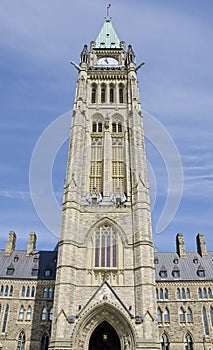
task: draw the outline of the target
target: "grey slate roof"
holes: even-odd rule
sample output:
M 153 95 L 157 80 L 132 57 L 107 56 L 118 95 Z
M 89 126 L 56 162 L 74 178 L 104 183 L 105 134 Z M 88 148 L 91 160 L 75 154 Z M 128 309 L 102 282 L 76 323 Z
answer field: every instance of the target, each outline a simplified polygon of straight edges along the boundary
M 208 252 L 208 258 L 203 258 L 196 252 L 186 252 L 186 258 L 181 258 L 174 252 L 155 252 L 155 271 L 156 281 L 164 281 L 193 280 L 197 281 L 208 280 L 213 280 L 213 252 Z M 199 277 L 197 273 L 199 267 L 205 271 L 205 277 Z M 166 268 L 167 273 L 167 277 L 163 279 L 160 275 L 160 271 Z M 172 271 L 176 271 L 179 269 L 180 273 L 180 277 L 176 278 L 173 276 Z
M 43 279 L 48 280 L 55 280 L 56 269 L 57 251 L 37 251 L 33 254 L 29 256 L 26 256 L 26 250 L 16 250 L 9 256 L 4 256 L 4 250 L 0 250 L 0 278 L 13 279 L 28 279 L 39 280 Z M 14 268 L 14 272 L 11 276 L 7 274 L 7 268 Z M 45 276 L 45 270 L 49 269 L 51 272 L 50 276 Z M 35 276 L 32 275 L 32 270 L 38 270 L 38 274 Z

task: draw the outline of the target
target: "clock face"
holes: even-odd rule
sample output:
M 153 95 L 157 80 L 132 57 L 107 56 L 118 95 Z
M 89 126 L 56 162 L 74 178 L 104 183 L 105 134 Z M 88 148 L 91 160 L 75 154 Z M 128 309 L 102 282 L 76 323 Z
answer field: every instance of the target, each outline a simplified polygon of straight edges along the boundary
M 111 57 L 102 57 L 104 58 L 100 58 L 97 62 L 97 66 L 112 66 L 110 67 L 118 66 L 119 64 L 117 60 Z

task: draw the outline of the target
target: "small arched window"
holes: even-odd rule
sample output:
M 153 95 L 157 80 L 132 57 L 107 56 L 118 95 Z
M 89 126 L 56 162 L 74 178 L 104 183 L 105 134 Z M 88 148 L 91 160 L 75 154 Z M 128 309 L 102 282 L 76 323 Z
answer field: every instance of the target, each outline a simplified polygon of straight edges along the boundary
M 24 350 L 25 348 L 25 343 L 26 339 L 25 337 L 25 333 L 22 331 L 19 336 L 18 339 L 17 350 Z
M 164 289 L 160 288 L 160 299 L 163 299 L 163 290 Z
M 26 293 L 26 297 L 30 297 L 30 287 L 28 285 Z
M 186 297 L 185 290 L 186 289 L 182 288 L 182 299 L 185 299 Z
M 5 288 L 4 296 L 8 296 L 9 289 L 8 284 Z
M 190 334 L 187 333 L 184 338 L 184 340 L 185 350 L 193 350 L 193 344 L 192 339 L 190 335 Z
M 203 298 L 206 299 L 207 299 L 207 292 L 206 288 L 203 288 Z
M 43 290 L 43 298 L 47 298 L 47 289 L 46 286 Z
M 186 290 L 186 298 L 189 299 L 190 299 L 190 291 L 188 287 Z
M 31 320 L 32 309 L 31 306 L 28 306 L 26 319 L 29 321 Z
M 24 297 L 25 297 L 25 285 L 24 287 L 23 285 L 22 290 L 21 296 Z
M 164 332 L 161 337 L 161 350 L 169 350 L 169 341 L 167 336 Z
M 42 312 L 41 319 L 42 321 L 46 321 L 47 315 L 47 311 L 46 307 L 43 307 Z
M 49 312 L 49 320 L 52 321 L 53 315 L 53 308 L 52 306 Z
M 187 322 L 191 323 L 193 321 L 192 316 L 192 312 L 190 308 L 188 308 L 187 311 Z
M 52 288 L 49 288 L 48 291 L 48 298 L 50 298 L 50 300 L 53 296 L 53 292 Z
M 23 320 L 24 318 L 24 307 L 23 304 L 20 308 L 19 313 L 19 317 L 18 318 L 19 320 Z
M 164 298 L 167 299 L 168 299 L 168 289 L 166 287 L 164 293 Z
M 168 323 L 169 322 L 170 322 L 169 312 L 167 308 L 164 310 L 164 322 Z
M 177 299 L 180 299 L 180 290 L 181 289 L 177 288 L 176 293 Z
M 31 297 L 34 297 L 35 295 L 35 287 L 33 286 L 31 290 Z
M 159 307 L 157 310 L 157 317 L 158 323 L 162 323 L 162 313 Z
M 10 289 L 9 296 L 12 297 L 13 293 L 13 286 L 11 286 Z
M 201 288 L 198 288 L 198 295 L 199 299 L 202 299 L 202 292 Z
M 180 308 L 179 313 L 179 322 L 182 322 L 180 323 L 185 322 L 185 314 L 183 308 Z
M 208 298 L 212 298 L 212 292 L 210 286 L 208 289 Z

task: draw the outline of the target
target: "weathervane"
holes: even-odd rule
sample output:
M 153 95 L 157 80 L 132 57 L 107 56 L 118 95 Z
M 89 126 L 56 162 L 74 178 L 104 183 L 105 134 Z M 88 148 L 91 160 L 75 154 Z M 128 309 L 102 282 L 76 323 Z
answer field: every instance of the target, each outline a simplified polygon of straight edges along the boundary
M 107 18 L 109 18 L 109 10 L 111 6 L 111 4 L 108 4 L 107 7 Z

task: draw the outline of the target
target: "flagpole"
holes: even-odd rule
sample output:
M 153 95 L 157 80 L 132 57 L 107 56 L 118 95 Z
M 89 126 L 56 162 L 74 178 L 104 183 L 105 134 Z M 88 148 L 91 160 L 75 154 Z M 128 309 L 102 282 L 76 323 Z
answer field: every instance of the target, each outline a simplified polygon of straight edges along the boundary
M 111 6 L 111 4 L 108 4 L 107 9 L 107 18 L 109 18 L 109 10 Z

